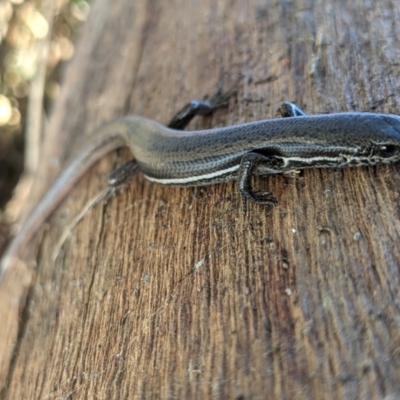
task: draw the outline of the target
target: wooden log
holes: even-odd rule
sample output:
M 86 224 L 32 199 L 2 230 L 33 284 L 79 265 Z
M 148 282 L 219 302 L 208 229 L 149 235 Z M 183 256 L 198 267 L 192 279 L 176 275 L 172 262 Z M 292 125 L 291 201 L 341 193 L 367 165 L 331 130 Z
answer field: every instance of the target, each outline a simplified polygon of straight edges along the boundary
M 0 289 L 2 398 L 98 398 L 285 399 L 393 399 L 400 394 L 400 345 L 399 312 L 400 262 L 399 165 L 337 170 L 327 169 L 305 171 L 296 179 L 279 176 L 255 180 L 256 185 L 273 191 L 280 203 L 274 210 L 250 203 L 246 216 L 241 211 L 241 200 L 234 183 L 183 189 L 156 186 L 137 175 L 129 187 L 106 203 L 84 208 L 106 185 L 105 177 L 113 168 L 130 159 L 129 150 L 113 152 L 87 173 L 51 218 L 37 249 L 36 266 L 18 265 L 10 270 Z M 64 80 L 63 91 L 54 108 L 43 149 L 42 164 L 32 203 L 62 168 L 62 162 L 78 148 L 80 140 L 105 121 L 131 112 L 165 123 L 186 101 L 213 93 L 222 77 L 226 89 L 241 74 L 245 75 L 227 108 L 191 124 L 191 129 L 223 126 L 273 117 L 282 100 L 294 101 L 311 113 L 354 110 L 399 113 L 400 8 L 397 0 L 277 1 L 197 1 L 93 0 L 92 11 Z M 80 223 L 71 228 L 71 221 L 84 210 Z

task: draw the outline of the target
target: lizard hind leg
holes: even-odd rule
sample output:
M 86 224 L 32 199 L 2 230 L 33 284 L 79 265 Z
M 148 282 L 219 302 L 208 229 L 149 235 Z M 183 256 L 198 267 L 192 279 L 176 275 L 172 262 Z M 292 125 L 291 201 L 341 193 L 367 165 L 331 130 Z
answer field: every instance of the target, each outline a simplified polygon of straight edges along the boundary
M 117 188 L 125 185 L 129 182 L 131 178 L 139 172 L 139 167 L 136 160 L 134 159 L 120 166 L 116 170 L 112 171 L 108 178 L 108 183 L 109 187 Z
M 215 111 L 223 107 L 227 107 L 229 98 L 236 94 L 238 84 L 241 78 L 239 78 L 229 90 L 224 93 L 220 87 L 210 99 L 198 100 L 193 100 L 187 104 L 175 114 L 167 126 L 172 129 L 182 130 L 186 128 L 186 127 L 195 116 L 199 115 L 206 116 L 211 115 Z

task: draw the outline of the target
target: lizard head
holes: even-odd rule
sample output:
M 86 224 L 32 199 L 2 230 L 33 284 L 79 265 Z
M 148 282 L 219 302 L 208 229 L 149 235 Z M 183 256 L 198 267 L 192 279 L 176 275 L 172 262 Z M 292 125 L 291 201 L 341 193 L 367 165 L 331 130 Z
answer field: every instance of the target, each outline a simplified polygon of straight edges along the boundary
M 400 161 L 400 117 L 396 115 L 384 114 L 380 114 L 379 117 L 380 121 L 379 132 L 381 134 L 378 140 L 374 144 L 375 151 L 374 152 L 374 156 L 382 163 L 391 163 L 395 162 Z
M 351 147 L 356 149 L 354 155 L 350 156 L 348 161 L 349 165 L 366 165 L 387 164 L 400 161 L 400 117 L 395 115 L 387 114 L 365 113 L 358 113 L 353 120 L 350 114 L 349 123 L 352 123 L 352 135 L 344 136 L 345 140 L 349 137 L 348 143 Z

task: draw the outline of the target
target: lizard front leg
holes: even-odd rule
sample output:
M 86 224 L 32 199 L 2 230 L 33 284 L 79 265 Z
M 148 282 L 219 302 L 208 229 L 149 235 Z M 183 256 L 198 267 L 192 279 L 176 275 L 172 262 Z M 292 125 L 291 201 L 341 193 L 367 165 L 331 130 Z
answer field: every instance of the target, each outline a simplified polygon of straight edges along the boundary
M 242 157 L 237 179 L 238 187 L 244 201 L 244 209 L 246 212 L 246 200 L 252 201 L 258 204 L 273 206 L 276 206 L 278 202 L 271 192 L 267 191 L 263 192 L 259 191 L 254 191 L 251 184 L 252 175 L 263 175 L 276 174 L 284 172 L 279 167 L 274 160 L 274 156 L 268 156 L 255 152 L 249 152 Z

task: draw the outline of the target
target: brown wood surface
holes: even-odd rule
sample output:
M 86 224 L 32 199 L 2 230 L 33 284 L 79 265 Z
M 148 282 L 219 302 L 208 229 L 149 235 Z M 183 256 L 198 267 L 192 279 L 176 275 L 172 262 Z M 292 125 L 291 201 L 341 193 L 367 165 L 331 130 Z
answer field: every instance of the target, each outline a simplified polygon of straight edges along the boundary
M 280 176 L 256 180 L 257 185 L 271 189 L 280 201 L 274 210 L 251 204 L 245 217 L 242 213 L 241 200 L 234 183 L 200 188 L 180 189 L 156 186 L 138 175 L 124 192 L 90 209 L 71 232 L 53 262 L 53 251 L 73 220 L 104 187 L 107 173 L 131 157 L 128 150 L 112 153 L 88 173 L 52 217 L 35 252 L 36 267 L 20 264 L 8 272 L 0 290 L 0 374 L 3 399 L 122 399 L 126 398 L 257 399 L 400 399 L 400 258 L 399 165 L 343 170 L 308 170 L 295 180 Z M 198 118 L 190 128 L 214 127 L 273 117 L 282 100 L 293 100 L 311 113 L 355 110 L 400 113 L 400 3 L 396 0 L 275 1 L 93 0 L 92 11 L 63 83 L 63 92 L 53 109 L 33 201 L 62 167 L 62 160 L 78 149 L 81 138 L 104 121 L 130 112 L 165 122 L 188 101 L 214 91 L 222 77 L 226 89 L 242 72 L 245 76 L 228 108 L 217 112 L 212 118 Z

